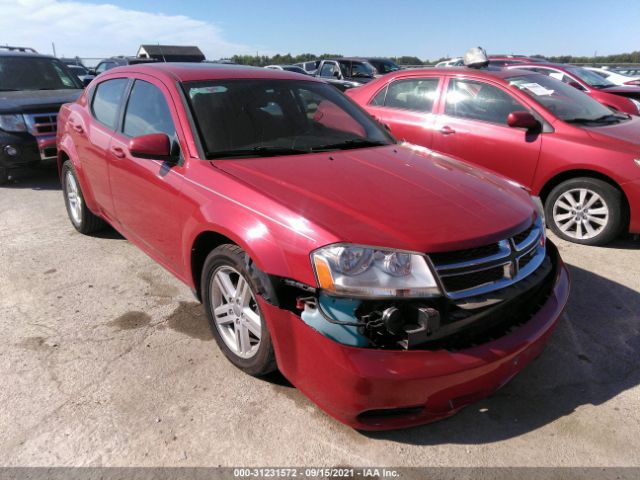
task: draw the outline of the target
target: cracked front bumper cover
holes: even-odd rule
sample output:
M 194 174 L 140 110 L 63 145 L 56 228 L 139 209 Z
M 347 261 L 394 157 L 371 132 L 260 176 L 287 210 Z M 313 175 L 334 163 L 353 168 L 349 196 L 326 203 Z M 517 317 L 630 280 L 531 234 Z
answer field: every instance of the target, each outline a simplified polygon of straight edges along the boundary
M 296 315 L 259 300 L 273 340 L 279 368 L 286 378 L 331 416 L 355 428 L 366 430 L 381 430 L 399 428 L 422 424 L 451 416 L 464 407 L 490 394 L 505 384 L 540 354 L 547 340 L 561 315 L 568 298 L 569 288 L 568 272 L 554 246 L 551 253 L 556 256 L 556 266 L 548 298 L 531 318 L 511 332 L 495 340 L 473 347 L 455 351 L 445 350 L 386 350 L 345 346 L 326 337 L 307 325 Z

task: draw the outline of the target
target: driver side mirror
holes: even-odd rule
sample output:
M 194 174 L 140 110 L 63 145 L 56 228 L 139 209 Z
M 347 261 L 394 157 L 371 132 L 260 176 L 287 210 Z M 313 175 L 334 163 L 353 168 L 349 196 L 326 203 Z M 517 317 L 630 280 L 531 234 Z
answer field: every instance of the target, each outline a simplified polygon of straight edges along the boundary
M 333 76 L 336 78 L 340 78 L 340 72 L 338 71 L 334 71 Z
M 131 155 L 138 158 L 164 161 L 168 161 L 172 162 L 174 159 L 171 153 L 171 142 L 169 136 L 163 133 L 155 133 L 132 138 L 129 142 L 129 150 Z
M 516 128 L 523 128 L 530 129 L 535 128 L 539 126 L 539 122 L 530 112 L 524 111 L 516 111 L 510 113 L 507 118 L 507 123 L 509 127 Z

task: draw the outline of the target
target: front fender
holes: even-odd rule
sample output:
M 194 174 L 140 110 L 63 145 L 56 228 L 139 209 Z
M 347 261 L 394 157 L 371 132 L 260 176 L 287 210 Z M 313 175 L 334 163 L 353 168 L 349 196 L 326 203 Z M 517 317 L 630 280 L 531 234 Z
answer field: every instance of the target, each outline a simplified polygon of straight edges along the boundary
M 317 247 L 338 241 L 335 237 L 309 223 L 302 217 L 289 211 L 266 197 L 259 199 L 260 209 L 236 200 L 246 198 L 253 194 L 255 199 L 255 192 L 248 191 L 243 195 L 244 186 L 236 185 L 236 190 L 232 199 L 217 191 L 208 190 L 210 201 L 201 205 L 195 204 L 193 213 L 185 223 L 183 239 L 184 265 L 192 282 L 190 286 L 195 287 L 191 256 L 196 240 L 203 233 L 212 232 L 228 238 L 246 251 L 259 269 L 268 274 L 293 279 L 308 285 L 315 285 L 316 282 L 310 259 L 310 252 Z M 202 200 L 202 193 L 198 192 L 198 197 Z M 187 196 L 194 195 L 186 191 Z

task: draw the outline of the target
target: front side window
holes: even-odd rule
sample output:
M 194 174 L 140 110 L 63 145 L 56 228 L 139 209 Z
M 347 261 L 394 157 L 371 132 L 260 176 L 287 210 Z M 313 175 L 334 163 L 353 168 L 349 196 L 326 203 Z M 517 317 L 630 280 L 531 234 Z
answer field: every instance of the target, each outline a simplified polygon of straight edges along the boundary
M 402 80 L 396 81 L 390 84 L 384 102 L 384 107 L 403 109 L 421 112 L 430 113 L 433 109 L 436 97 L 439 78 L 433 78 L 431 79 L 420 79 Z
M 352 71 L 351 76 L 356 78 L 360 77 L 369 78 L 373 78 L 375 74 L 375 70 L 370 64 L 362 62 L 352 62 Z
M 105 125 L 111 128 L 115 128 L 117 123 L 117 117 L 120 104 L 126 87 L 128 83 L 128 79 L 122 78 L 105 81 L 97 85 L 92 104 L 92 112 L 96 119 Z
M 83 88 L 77 78 L 69 72 L 62 62 L 54 58 L 11 55 L 0 57 L 0 91 L 52 90 L 75 89 Z
M 156 133 L 164 133 L 171 137 L 175 135 L 175 128 L 165 96 L 157 87 L 145 81 L 140 80 L 136 80 L 130 94 L 125 113 L 123 127 L 123 133 L 128 136 L 132 137 Z
M 332 62 L 328 62 L 323 64 L 320 74 L 321 77 L 326 77 L 330 78 L 334 77 L 335 72 L 339 71 L 338 70 L 336 64 Z
M 233 156 L 253 157 L 292 154 L 387 145 L 395 140 L 360 108 L 354 105 L 332 86 L 317 82 L 282 80 L 212 80 L 184 83 L 184 89 L 195 118 L 202 142 L 208 158 L 223 158 Z
M 515 111 L 527 111 L 525 107 L 511 96 L 498 88 L 483 82 L 458 79 L 451 79 L 446 97 L 445 114 L 452 116 L 506 125 L 508 115 Z
M 625 119 L 615 116 L 612 111 L 589 96 L 571 86 L 544 75 L 537 74 L 517 75 L 506 79 L 512 87 L 519 89 L 560 119 L 572 123 L 584 123 L 595 122 L 616 123 Z

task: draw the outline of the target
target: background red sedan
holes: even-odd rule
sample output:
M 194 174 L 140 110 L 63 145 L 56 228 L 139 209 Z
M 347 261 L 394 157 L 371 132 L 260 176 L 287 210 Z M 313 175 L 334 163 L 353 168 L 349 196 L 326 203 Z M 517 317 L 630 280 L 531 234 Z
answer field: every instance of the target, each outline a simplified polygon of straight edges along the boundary
M 500 173 L 527 187 L 544 201 L 548 224 L 559 237 L 578 243 L 596 245 L 608 243 L 622 231 L 640 232 L 640 118 L 614 112 L 573 87 L 546 75 L 524 70 L 450 68 L 440 69 L 403 70 L 378 79 L 365 86 L 349 91 L 348 95 L 390 128 L 396 138 L 444 153 Z

